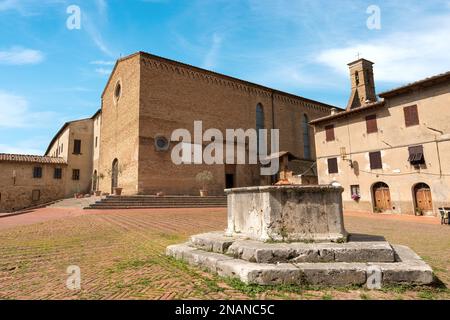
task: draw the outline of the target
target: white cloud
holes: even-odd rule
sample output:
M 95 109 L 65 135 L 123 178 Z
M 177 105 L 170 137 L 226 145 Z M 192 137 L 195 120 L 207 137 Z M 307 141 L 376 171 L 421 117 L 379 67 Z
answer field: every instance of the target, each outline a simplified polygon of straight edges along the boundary
M 90 62 L 90 64 L 98 65 L 109 66 L 113 66 L 115 65 L 115 61 L 109 61 L 98 60 Z
M 35 127 L 39 126 L 44 127 L 53 121 L 55 114 L 52 112 L 33 112 L 29 107 L 29 102 L 24 97 L 0 91 L 0 128 L 18 128 Z
M 95 69 L 95 72 L 99 74 L 104 76 L 106 75 L 110 75 L 112 71 L 112 70 L 104 68 L 99 68 Z
M 17 8 L 19 4 L 17 0 L 3 0 L 5 1 L 0 1 L 0 12 L 3 11 L 5 11 L 15 9 Z
M 375 73 L 376 80 L 386 82 L 410 82 L 415 81 L 450 70 L 450 42 L 448 39 L 450 32 L 450 16 L 435 17 L 429 21 L 424 25 L 418 25 L 417 31 L 399 32 L 380 37 L 373 40 L 368 39 L 352 43 L 346 46 L 325 50 L 321 52 L 317 57 L 317 62 L 328 66 L 338 72 L 346 75 L 348 72 L 347 63 L 356 60 L 356 54 L 361 53 L 364 58 L 375 62 Z
M 216 66 L 217 62 L 218 54 L 219 54 L 222 43 L 222 39 L 219 35 L 215 33 L 212 38 L 212 44 L 209 50 L 204 59 L 203 64 L 203 68 L 209 69 L 213 69 Z
M 0 64 L 13 65 L 36 64 L 41 62 L 44 60 L 44 56 L 42 52 L 37 50 L 27 49 L 19 47 L 13 47 L 8 50 L 4 51 L 0 51 Z

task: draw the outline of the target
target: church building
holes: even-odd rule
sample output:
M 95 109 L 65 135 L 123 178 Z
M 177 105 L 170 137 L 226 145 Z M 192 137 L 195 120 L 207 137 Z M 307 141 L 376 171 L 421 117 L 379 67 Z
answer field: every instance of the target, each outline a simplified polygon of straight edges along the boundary
M 224 188 L 251 186 L 270 183 L 273 179 L 261 176 L 259 165 L 243 164 L 194 164 L 175 165 L 171 158 L 171 151 L 178 141 L 171 141 L 171 135 L 174 130 L 182 128 L 194 132 L 194 121 L 202 121 L 203 129 L 215 128 L 223 132 L 227 129 L 280 129 L 280 151 L 289 152 L 296 159 L 289 164 L 294 173 L 309 176 L 311 182 L 316 182 L 314 135 L 308 121 L 329 115 L 332 106 L 196 67 L 142 52 L 118 59 L 101 97 L 101 110 L 83 124 L 78 122 L 66 124 L 50 143 L 46 156 L 67 156 L 68 172 L 77 170 L 83 191 L 98 190 L 105 193 L 113 193 L 115 188 L 121 188 L 124 195 L 163 193 L 169 195 L 198 195 L 200 187 L 196 179 L 197 174 L 206 170 L 212 173 L 213 179 L 208 189 L 211 195 L 223 195 Z M 68 182 L 73 188 L 67 191 L 68 196 L 77 190 L 75 184 Z M 66 154 L 57 151 L 63 144 L 67 145 Z M 86 135 L 83 130 L 87 130 L 91 133 Z M 69 127 L 72 131 L 66 134 Z

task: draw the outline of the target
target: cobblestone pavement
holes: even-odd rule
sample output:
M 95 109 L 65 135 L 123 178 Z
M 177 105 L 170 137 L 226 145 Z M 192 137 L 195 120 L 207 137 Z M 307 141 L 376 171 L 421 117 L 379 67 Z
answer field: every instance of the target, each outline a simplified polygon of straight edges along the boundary
M 192 234 L 215 230 L 223 230 L 226 226 L 226 209 L 170 209 L 115 211 L 84 211 L 77 209 L 64 209 L 48 208 L 37 210 L 30 214 L 0 219 L 0 299 L 247 299 L 258 298 L 303 299 L 411 299 L 450 298 L 449 291 L 442 285 L 437 288 L 412 288 L 396 287 L 381 291 L 370 291 L 358 288 L 346 288 L 330 289 L 291 287 L 265 288 L 257 286 L 247 286 L 237 281 L 221 279 L 166 257 L 164 251 L 166 246 L 184 241 Z M 384 235 L 390 242 L 408 245 L 418 252 L 435 270 L 441 281 L 450 287 L 450 227 L 427 222 L 422 220 L 394 219 L 362 214 L 348 214 L 346 218 L 347 229 L 352 232 Z M 78 265 L 81 271 L 81 291 L 72 291 L 66 288 L 67 266 Z

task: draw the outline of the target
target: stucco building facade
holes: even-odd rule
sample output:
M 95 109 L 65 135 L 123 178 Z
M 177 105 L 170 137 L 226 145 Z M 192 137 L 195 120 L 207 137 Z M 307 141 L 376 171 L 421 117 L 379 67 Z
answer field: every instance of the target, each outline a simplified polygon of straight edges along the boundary
M 450 72 L 423 80 L 386 92 L 379 94 L 380 100 L 376 96 L 371 62 L 361 59 L 349 65 L 352 91 L 347 109 L 342 112 L 333 111 L 329 116 L 311 121 L 315 128 L 315 137 L 319 183 L 324 184 L 339 184 L 345 188 L 343 198 L 345 210 L 412 214 L 438 215 L 438 207 L 450 207 L 450 124 L 447 116 L 450 110 Z

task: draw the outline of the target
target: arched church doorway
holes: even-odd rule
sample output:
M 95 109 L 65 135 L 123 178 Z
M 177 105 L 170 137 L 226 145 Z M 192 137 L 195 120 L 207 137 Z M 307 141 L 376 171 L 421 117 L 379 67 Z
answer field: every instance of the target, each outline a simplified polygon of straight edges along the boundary
M 386 183 L 382 182 L 378 182 L 373 185 L 372 190 L 373 188 L 374 210 L 377 212 L 382 212 L 386 211 L 391 210 L 391 200 L 389 187 Z
M 119 166 L 118 159 L 114 159 L 113 164 L 112 162 L 111 179 L 111 193 L 114 193 L 114 189 L 118 187 L 118 176 Z
M 433 211 L 432 199 L 431 190 L 429 186 L 427 184 L 423 183 L 419 183 L 414 186 L 413 191 L 414 191 L 415 209 L 416 213 L 425 214 Z

